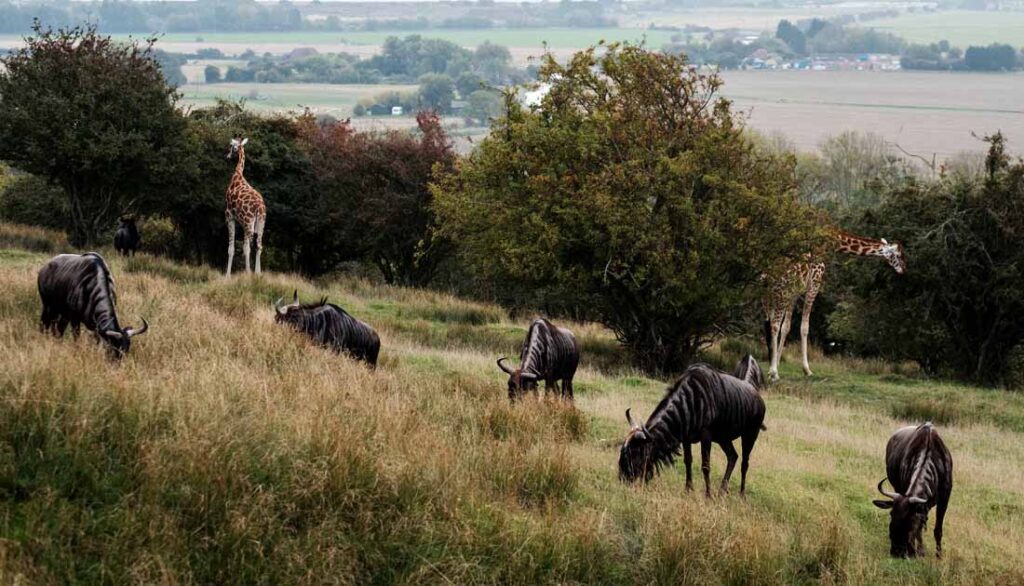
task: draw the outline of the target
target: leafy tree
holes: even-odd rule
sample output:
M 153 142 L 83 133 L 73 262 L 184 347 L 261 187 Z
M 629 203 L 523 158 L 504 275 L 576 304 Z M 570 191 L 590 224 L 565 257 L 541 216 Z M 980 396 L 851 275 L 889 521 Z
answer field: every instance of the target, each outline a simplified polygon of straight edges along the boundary
M 966 67 L 971 70 L 982 71 L 1010 71 L 1016 69 L 1018 65 L 1016 52 L 1010 45 L 1002 44 L 993 44 L 986 47 L 980 46 L 971 46 L 966 50 L 964 59 Z
M 451 103 L 454 98 L 454 83 L 449 76 L 441 74 L 426 74 L 420 78 L 419 96 L 422 102 L 424 108 L 443 114 L 451 111 Z
M 1024 224 L 1024 162 L 1007 157 L 1002 135 L 989 136 L 990 147 L 983 173 L 972 175 L 951 174 L 929 182 L 909 179 L 889 191 L 879 209 L 863 211 L 858 227 L 868 233 L 885 234 L 901 240 L 909 256 L 907 273 L 898 279 L 879 266 L 860 262 L 841 269 L 834 284 L 851 294 L 830 319 L 832 332 L 861 353 L 881 355 L 888 358 L 916 360 L 927 372 L 952 375 L 979 382 L 994 383 L 1004 374 L 1011 349 L 1024 342 Z
M 713 336 L 736 323 L 743 306 L 760 292 L 759 275 L 778 266 L 782 257 L 796 258 L 816 243 L 811 211 L 797 203 L 792 159 L 759 151 L 742 135 L 742 126 L 726 100 L 716 97 L 722 81 L 715 75 L 690 68 L 685 57 L 650 52 L 634 46 L 610 45 L 600 57 L 594 48 L 575 54 L 564 67 L 549 54 L 540 69 L 540 79 L 551 87 L 538 109 L 522 108 L 511 94 L 506 99 L 507 116 L 496 121 L 488 138 L 452 172 L 440 176 L 434 187 L 442 233 L 458 243 L 460 259 L 475 280 L 466 287 L 521 307 L 538 307 L 599 321 L 612 329 L 642 368 L 666 373 L 682 369 Z
M 797 27 L 787 20 L 781 20 L 778 24 L 776 32 L 776 37 L 784 41 L 791 51 L 802 56 L 807 53 L 807 41 L 803 32 Z
M 98 34 L 94 26 L 53 31 L 36 24 L 24 47 L 2 58 L 4 72 L 0 73 L 0 158 L 19 168 L 45 178 L 63 189 L 71 215 L 71 241 L 77 245 L 92 244 L 106 232 L 117 215 L 134 206 L 141 207 L 180 186 L 178 169 L 186 143 L 186 122 L 176 108 L 178 95 L 170 88 L 153 57 L 152 39 L 143 44 L 116 43 Z
M 464 72 L 458 76 L 455 82 L 456 88 L 461 98 L 466 99 L 474 92 L 480 90 L 485 82 L 485 80 L 474 72 Z
M 218 83 L 222 81 L 220 70 L 220 68 L 214 65 L 207 65 L 204 70 L 205 83 Z
M 328 271 L 344 260 L 365 259 L 378 268 L 387 282 L 410 285 L 425 285 L 431 282 L 441 262 L 447 257 L 449 245 L 434 232 L 433 195 L 427 186 L 435 169 L 450 170 L 455 162 L 451 144 L 436 113 L 422 112 L 417 117 L 419 136 L 403 131 L 376 133 L 355 133 L 347 121 L 318 125 L 309 113 L 298 120 L 299 141 L 316 171 L 317 188 L 314 197 L 303 206 L 308 220 L 304 221 L 302 241 L 313 242 L 316 254 L 307 259 L 313 264 L 303 264 L 303 270 L 313 274 Z
M 466 116 L 477 121 L 481 124 L 487 124 L 489 119 L 497 117 L 502 113 L 504 104 L 501 93 L 493 90 L 481 89 L 470 94 L 466 108 Z

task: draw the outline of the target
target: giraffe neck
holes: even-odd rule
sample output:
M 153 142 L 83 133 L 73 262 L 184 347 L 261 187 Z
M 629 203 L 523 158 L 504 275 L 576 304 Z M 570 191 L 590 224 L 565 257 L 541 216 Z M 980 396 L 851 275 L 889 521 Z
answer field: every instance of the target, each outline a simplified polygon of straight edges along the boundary
M 862 237 L 842 232 L 837 232 L 834 237 L 835 241 L 835 249 L 839 252 L 859 256 L 883 256 L 882 251 L 886 244 L 881 241 Z
M 236 165 L 235 174 L 240 177 L 244 176 L 245 154 L 244 147 L 239 147 L 238 152 L 238 160 Z

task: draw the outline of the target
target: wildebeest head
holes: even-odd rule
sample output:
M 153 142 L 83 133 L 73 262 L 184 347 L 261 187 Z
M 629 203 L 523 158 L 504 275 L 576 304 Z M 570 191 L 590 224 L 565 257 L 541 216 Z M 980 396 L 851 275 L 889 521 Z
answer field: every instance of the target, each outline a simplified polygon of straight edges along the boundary
M 230 142 L 229 152 L 228 150 L 227 158 L 230 159 L 234 158 L 242 148 L 248 142 L 248 138 L 232 138 Z
M 274 304 L 275 310 L 275 323 L 289 323 L 295 325 L 299 324 L 301 320 L 301 306 L 300 306 L 296 289 L 293 293 L 293 299 L 291 303 L 287 305 L 282 305 L 283 297 L 278 299 Z M 321 302 L 321 305 L 327 302 L 325 297 Z
M 136 227 L 135 223 L 135 219 L 131 217 L 120 217 L 119 220 L 119 228 L 131 229 Z
M 131 339 L 148 331 L 148 322 L 142 317 L 143 327 L 137 330 L 134 328 L 130 327 L 119 330 L 110 329 L 98 332 L 98 335 L 107 345 L 112 357 L 119 359 L 123 357 L 129 351 L 131 344 Z
M 914 496 L 905 496 L 895 492 L 888 492 L 883 488 L 884 478 L 878 484 L 878 491 L 891 500 L 874 500 L 873 504 L 880 508 L 890 510 L 890 521 L 889 532 L 891 545 L 890 552 L 893 557 L 915 557 L 923 554 L 923 545 L 922 532 L 927 522 L 928 508 L 925 499 Z
M 521 369 L 513 369 L 505 364 L 507 357 L 502 357 L 497 360 L 497 364 L 500 369 L 509 375 L 508 384 L 508 389 L 509 397 L 513 399 L 517 396 L 528 391 L 537 389 L 538 383 L 538 375 L 529 372 L 525 372 Z
M 906 261 L 902 244 L 898 242 L 889 243 L 884 237 L 881 241 L 883 246 L 880 251 L 881 255 L 898 274 L 904 274 L 906 267 Z
M 641 479 L 645 482 L 649 482 L 654 474 L 657 465 L 652 461 L 653 439 L 645 426 L 636 423 L 631 416 L 630 408 L 625 411 L 630 430 L 620 449 L 619 464 L 619 477 L 621 481 L 631 483 Z

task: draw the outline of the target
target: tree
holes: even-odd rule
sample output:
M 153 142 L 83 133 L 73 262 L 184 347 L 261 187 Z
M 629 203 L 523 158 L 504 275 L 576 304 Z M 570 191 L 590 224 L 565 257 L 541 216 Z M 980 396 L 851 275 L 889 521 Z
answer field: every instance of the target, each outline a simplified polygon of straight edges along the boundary
M 951 375 L 983 383 L 996 383 L 1005 372 L 1010 351 L 1024 341 L 1024 223 L 1024 163 L 1007 157 L 1002 135 L 989 136 L 990 148 L 981 174 L 948 174 L 929 182 L 909 179 L 889 190 L 879 208 L 862 211 L 857 228 L 872 234 L 886 234 L 901 241 L 909 256 L 907 273 L 898 279 L 880 267 L 858 262 L 836 274 L 835 287 L 848 291 L 848 299 L 830 319 L 832 333 L 859 352 L 899 360 L 916 360 L 927 373 Z
M 474 73 L 470 72 L 464 72 L 456 79 L 455 84 L 461 99 L 467 99 L 472 93 L 481 89 L 485 79 Z
M 214 65 L 207 65 L 204 70 L 205 83 L 218 83 L 222 81 L 220 70 L 220 68 Z
M 312 199 L 303 207 L 307 218 L 301 240 L 314 243 L 315 253 L 309 259 L 313 264 L 303 266 L 303 271 L 315 274 L 330 270 L 343 260 L 363 259 L 378 267 L 387 283 L 423 286 L 430 283 L 449 250 L 448 244 L 434 232 L 433 195 L 427 186 L 435 169 L 450 170 L 454 164 L 454 154 L 439 117 L 430 111 L 417 114 L 419 137 L 404 131 L 377 133 L 355 133 L 347 121 L 318 125 L 309 113 L 298 120 L 299 141 L 316 171 L 317 187 Z
M 799 55 L 805 55 L 807 49 L 806 44 L 807 44 L 805 35 L 800 29 L 787 20 L 781 20 L 778 24 L 776 33 L 776 37 L 784 41 L 791 51 Z
M 454 98 L 454 83 L 449 76 L 442 74 L 426 74 L 420 77 L 419 97 L 424 108 L 443 114 L 451 111 L 451 103 Z
M 499 116 L 503 109 L 503 102 L 501 94 L 493 90 L 481 89 L 469 94 L 468 103 L 466 109 L 466 116 L 477 121 L 481 124 L 487 124 L 489 119 Z
M 759 275 L 773 271 L 782 257 L 797 258 L 816 243 L 811 211 L 797 203 L 792 159 L 761 152 L 743 137 L 741 121 L 731 113 L 729 102 L 716 96 L 721 79 L 690 67 L 685 57 L 650 52 L 634 46 L 609 45 L 600 57 L 594 48 L 575 54 L 564 67 L 549 54 L 540 69 L 540 79 L 551 87 L 538 108 L 526 109 L 510 94 L 506 95 L 506 116 L 496 121 L 488 138 L 452 172 L 441 175 L 433 187 L 441 232 L 459 245 L 459 259 L 474 278 L 466 287 L 519 307 L 533 307 L 598 321 L 611 328 L 632 354 L 637 365 L 653 372 L 678 372 L 719 332 L 736 324 L 742 307 L 760 295 Z
M 1002 44 L 993 44 L 986 47 L 982 46 L 970 46 L 965 53 L 965 64 L 968 69 L 980 71 L 1010 71 L 1016 69 L 1018 64 L 1016 52 L 1010 45 Z
M 116 43 L 97 33 L 94 26 L 53 31 L 36 24 L 25 45 L 2 59 L 4 72 L 0 73 L 0 158 L 21 169 L 43 177 L 64 189 L 71 215 L 71 242 L 79 247 L 93 243 L 109 229 L 115 217 L 129 209 L 157 199 L 180 186 L 178 169 L 186 143 L 186 121 L 176 107 L 178 96 L 167 84 L 153 56 L 153 39 L 141 44 Z

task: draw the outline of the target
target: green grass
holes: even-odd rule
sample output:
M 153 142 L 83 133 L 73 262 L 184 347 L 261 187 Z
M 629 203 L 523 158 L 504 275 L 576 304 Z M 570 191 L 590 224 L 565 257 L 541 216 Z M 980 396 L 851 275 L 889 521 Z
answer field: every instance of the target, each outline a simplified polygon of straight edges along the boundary
M 815 379 L 803 380 L 792 357 L 783 364 L 784 381 L 765 392 L 768 427 L 753 454 L 746 501 L 733 496 L 711 500 L 684 492 L 682 466 L 668 470 L 646 487 L 625 487 L 616 478 L 617 448 L 626 430 L 624 409 L 645 416 L 660 399 L 665 383 L 634 372 L 608 333 L 596 325 L 568 323 L 584 344 L 575 406 L 530 399 L 510 406 L 496 356 L 514 353 L 528 323 L 495 307 L 434 292 L 390 287 L 359 280 L 313 283 L 283 273 L 225 279 L 216 272 L 144 256 L 126 260 L 107 254 L 118 287 L 119 311 L 130 324 L 142 315 L 152 323 L 122 363 L 111 363 L 90 338 L 56 340 L 39 334 L 35 274 L 51 253 L 3 248 L 0 269 L 5 295 L 0 311 L 0 576 L 8 583 L 147 583 L 540 584 L 813 584 L 1018 584 L 1024 581 L 1024 409 L 1019 395 L 921 379 L 908 367 L 817 358 Z M 946 529 L 944 560 L 893 561 L 887 557 L 886 515 L 871 505 L 875 483 L 883 474 L 884 443 L 895 427 L 927 417 L 934 418 L 956 461 L 956 483 Z M 375 373 L 320 348 L 273 323 L 272 300 L 297 288 L 303 301 L 326 295 L 380 331 L 383 351 Z M 756 344 L 731 339 L 707 356 L 724 364 Z M 711 472 L 718 479 L 725 461 L 716 447 Z
M 245 100 L 247 106 L 257 110 L 288 111 L 300 111 L 306 106 L 318 109 L 334 111 L 343 116 L 351 115 L 352 109 L 360 100 L 391 91 L 407 93 L 417 90 L 416 85 L 350 85 L 328 84 L 269 84 L 247 83 L 223 83 L 221 84 L 190 84 L 180 87 L 184 103 L 200 107 L 213 105 L 217 99 L 225 99 L 234 101 Z
M 871 21 L 865 26 L 899 35 L 912 42 L 929 43 L 947 40 L 953 45 L 965 49 L 970 45 L 988 45 L 992 43 L 1006 43 L 1018 48 L 1024 45 L 1024 12 L 968 11 L 942 11 L 933 13 L 905 13 L 896 18 Z

